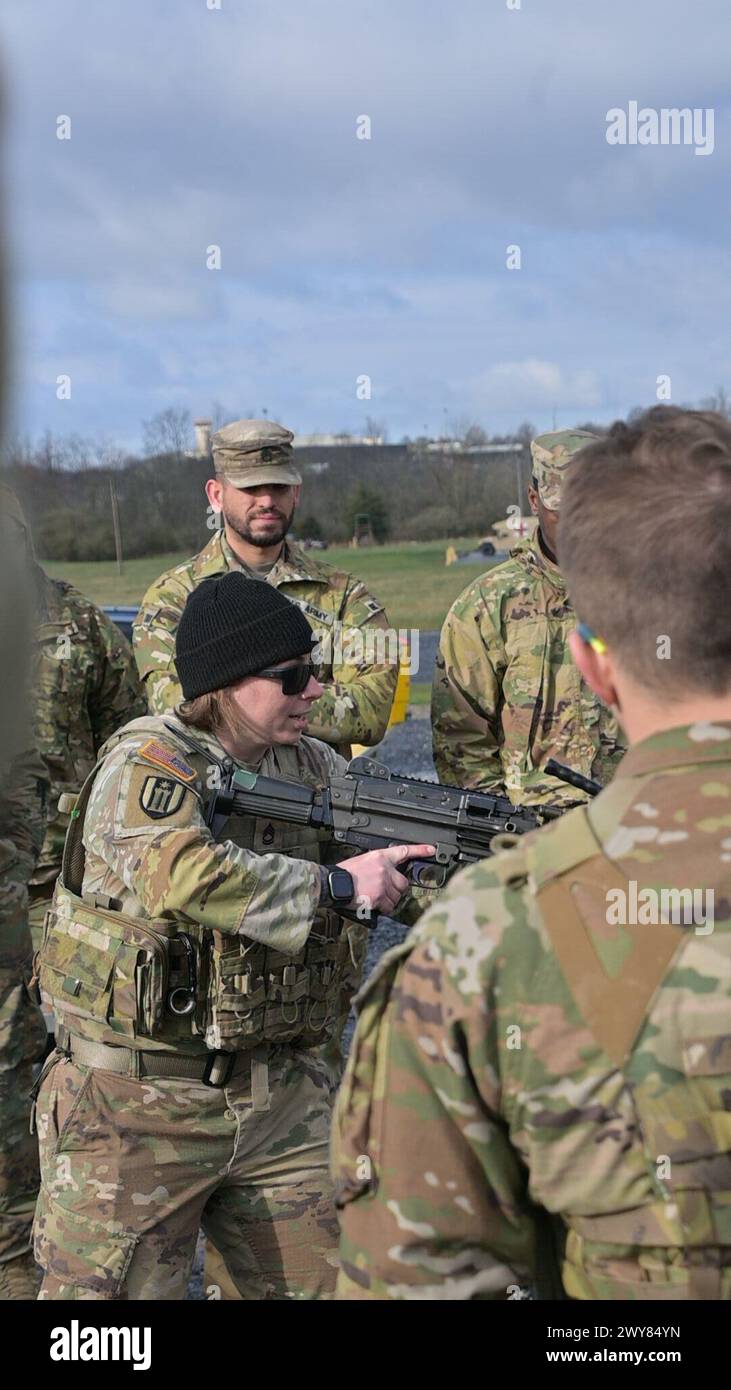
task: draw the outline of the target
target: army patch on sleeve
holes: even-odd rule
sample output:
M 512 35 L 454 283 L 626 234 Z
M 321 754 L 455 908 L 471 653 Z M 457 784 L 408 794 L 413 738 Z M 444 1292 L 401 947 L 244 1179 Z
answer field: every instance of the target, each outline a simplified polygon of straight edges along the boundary
M 145 760 L 166 769 L 174 774 L 176 778 L 187 782 L 195 780 L 196 774 L 194 769 L 178 754 L 158 741 L 153 739 L 143 745 L 139 750 L 139 756 Z
M 154 819 L 162 819 L 171 816 L 180 808 L 187 790 L 186 786 L 182 783 L 169 778 L 157 776 L 149 776 L 145 780 L 140 793 L 139 802 L 141 808 L 148 816 Z

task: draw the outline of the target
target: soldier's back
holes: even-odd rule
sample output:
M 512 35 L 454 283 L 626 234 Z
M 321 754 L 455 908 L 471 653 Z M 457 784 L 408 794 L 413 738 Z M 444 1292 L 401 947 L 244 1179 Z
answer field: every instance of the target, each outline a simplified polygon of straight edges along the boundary
M 731 840 L 727 810 L 731 793 L 731 724 L 700 724 L 655 735 L 629 750 L 611 787 L 587 808 L 581 807 L 514 848 L 461 874 L 365 993 L 363 1010 L 372 1012 L 341 1097 L 338 1174 L 345 1196 L 345 1250 L 355 1268 L 370 1272 L 367 1222 L 391 1224 L 382 1243 L 398 1254 L 377 1275 L 380 1290 L 434 1286 L 434 1255 L 448 1257 L 462 1238 L 461 1268 L 453 1272 L 456 1298 L 534 1280 L 535 1225 L 515 1161 L 523 1164 L 533 1204 L 562 1219 L 566 1234 L 563 1287 L 574 1299 L 727 1298 L 731 1295 L 731 1236 L 724 1217 L 730 1199 L 729 1128 L 731 973 Z M 375 1191 L 364 1201 L 352 1161 L 356 1146 L 374 1159 Z M 405 1193 L 394 1157 L 401 1145 L 418 1155 Z M 434 1232 L 426 1244 L 405 1233 L 427 1218 Z M 466 1215 L 439 1198 L 452 1185 Z M 362 1103 L 371 1095 L 367 1132 L 359 1129 Z M 455 1127 L 470 1161 L 456 1160 Z M 495 1252 L 502 1250 L 509 1274 L 500 1271 Z M 354 1296 L 346 1267 L 342 1291 Z

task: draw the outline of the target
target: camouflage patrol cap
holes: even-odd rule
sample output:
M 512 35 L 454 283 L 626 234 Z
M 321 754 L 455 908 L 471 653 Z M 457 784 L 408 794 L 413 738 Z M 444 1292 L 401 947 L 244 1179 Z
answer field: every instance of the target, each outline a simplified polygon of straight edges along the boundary
M 562 430 L 543 434 L 531 442 L 531 452 L 533 463 L 533 473 L 536 479 L 540 498 L 544 505 L 550 509 L 556 510 L 560 509 L 561 492 L 565 476 L 565 470 L 572 457 L 583 448 L 597 440 L 598 436 L 583 430 Z
M 294 466 L 292 445 L 293 433 L 275 422 L 264 419 L 243 419 L 231 423 L 215 433 L 211 441 L 216 477 L 238 487 L 250 487 L 271 483 L 288 485 L 301 483 L 301 476 Z

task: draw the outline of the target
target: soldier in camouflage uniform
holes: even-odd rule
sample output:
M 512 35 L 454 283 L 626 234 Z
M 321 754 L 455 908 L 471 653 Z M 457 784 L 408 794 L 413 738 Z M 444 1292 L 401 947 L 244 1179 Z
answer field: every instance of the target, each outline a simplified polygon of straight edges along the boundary
M 348 756 L 350 743 L 376 744 L 385 736 L 398 676 L 398 651 L 389 645 L 391 636 L 385 611 L 360 580 L 331 566 L 285 539 L 300 495 L 301 477 L 293 462 L 292 432 L 269 420 L 239 420 L 218 431 L 211 440 L 216 477 L 207 483 L 206 491 L 213 514 L 222 518 L 222 525 L 202 551 L 190 561 L 162 575 L 146 593 L 134 624 L 133 646 L 151 711 L 158 714 L 175 707 L 182 697 L 174 663 L 175 632 L 188 595 L 203 579 L 236 570 L 271 583 L 302 609 L 319 640 L 316 658 L 324 690 L 311 719 L 310 733 Z
M 605 703 L 619 710 L 630 748 L 605 792 L 511 849 L 456 876 L 443 899 L 381 964 L 360 998 L 360 1019 L 337 1109 L 334 1160 L 342 1223 L 340 1296 L 349 1299 L 496 1299 L 558 1295 L 550 1277 L 551 1236 L 562 1255 L 562 1287 L 571 1299 L 727 1300 L 731 1297 L 730 1012 L 731 1000 L 731 660 L 728 624 L 731 590 L 731 425 L 718 415 L 660 407 L 589 448 L 566 486 L 559 552 L 583 624 L 570 640 L 581 673 Z M 616 538 L 611 548 L 602 543 L 608 528 Z
M 39 1281 L 30 1249 L 30 1232 L 39 1184 L 37 1142 L 30 1132 L 32 1065 L 43 1052 L 47 1033 L 43 1014 L 29 995 L 32 950 L 28 919 L 28 879 L 40 852 L 44 832 L 48 777 L 42 758 L 30 744 L 27 679 L 28 645 L 24 639 L 31 622 L 24 562 L 24 532 L 17 519 L 17 501 L 7 488 L 0 486 L 0 566 L 0 641 L 4 663 L 0 680 L 0 970 L 0 1300 L 34 1299 Z
M 323 692 L 310 718 L 308 732 L 349 758 L 351 742 L 375 746 L 386 732 L 398 676 L 398 652 L 389 648 L 390 635 L 386 613 L 362 582 L 285 539 L 300 497 L 301 476 L 293 461 L 292 432 L 269 420 L 238 420 L 218 431 L 211 441 L 216 476 L 205 485 L 213 520 L 219 517 L 221 527 L 194 559 L 162 575 L 145 594 L 134 624 L 132 645 L 151 711 L 158 714 L 173 709 L 182 697 L 174 660 L 176 629 L 189 593 L 204 579 L 238 571 L 273 584 L 302 609 L 319 641 L 315 657 Z M 204 1284 L 220 1299 L 236 1298 L 235 1289 L 209 1245 Z M 339 1038 L 348 1016 L 344 1006 L 339 1030 L 335 1031 L 327 1052 L 333 1075 L 339 1077 L 343 1061 Z
M 56 1299 L 184 1298 L 199 1225 L 214 1238 L 241 1299 L 329 1297 L 334 1287 L 337 1229 L 327 1168 L 332 1083 L 321 1047 L 338 1020 L 343 993 L 354 986 L 362 962 L 367 926 L 339 915 L 358 901 L 387 913 L 396 907 L 408 884 L 395 865 L 434 847 L 395 847 L 347 859 L 347 868 L 327 869 L 343 848 L 318 840 L 318 831 L 244 816 L 229 821 L 223 841 L 213 840 L 206 817 L 220 777 L 236 766 L 320 785 L 345 763 L 328 745 L 303 736 L 309 709 L 322 693 L 309 664 L 313 633 L 304 615 L 272 586 L 234 573 L 200 583 L 189 599 L 177 633 L 177 666 L 186 700 L 177 713 L 135 720 L 108 742 L 77 803 L 40 958 L 40 991 L 60 1019 L 60 1048 L 48 1062 L 36 1106 L 43 1181 L 36 1223 L 36 1256 L 45 1273 L 41 1297 Z
M 551 802 L 568 805 L 585 797 L 544 772 L 545 763 L 552 757 L 604 783 L 610 780 L 621 753 L 616 720 L 583 682 L 569 655 L 568 636 L 574 623 L 573 608 L 554 551 L 565 470 L 572 456 L 596 438 L 580 429 L 542 435 L 531 443 L 534 475 L 528 499 L 540 522 L 534 536 L 519 542 L 508 559 L 474 581 L 452 605 L 442 629 L 432 697 L 433 756 L 441 782 L 472 788 L 484 788 L 509 795 L 516 804 Z
M 51 579 L 35 561 L 31 535 L 18 499 L 6 488 L 6 506 L 22 536 L 20 559 L 28 576 L 35 607 L 36 658 L 32 681 L 36 745 L 46 761 L 51 781 L 47 829 L 41 854 L 30 880 L 30 922 L 34 945 L 40 944 L 42 924 L 60 868 L 68 817 L 58 807 L 63 793 L 77 793 L 95 762 L 99 748 L 118 727 L 146 712 L 146 703 L 129 643 L 107 615 L 66 581 Z

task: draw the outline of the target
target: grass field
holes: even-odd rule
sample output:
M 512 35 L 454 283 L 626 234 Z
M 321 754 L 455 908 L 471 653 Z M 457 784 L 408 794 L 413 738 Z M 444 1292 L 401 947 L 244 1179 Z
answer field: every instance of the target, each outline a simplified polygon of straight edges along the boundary
M 393 627 L 440 628 L 449 606 L 472 579 L 489 567 L 489 561 L 476 565 L 445 565 L 444 556 L 449 540 L 388 545 L 355 551 L 345 548 L 331 548 L 320 557 L 331 565 L 346 569 L 360 577 L 385 606 Z M 44 566 L 53 577 L 66 578 L 98 604 L 137 604 L 150 584 L 164 571 L 190 557 L 185 553 L 177 552 L 154 557 L 126 561 L 120 576 L 113 562 L 76 563 L 46 562 Z M 476 542 L 462 538 L 457 545 L 460 550 L 468 550 Z

